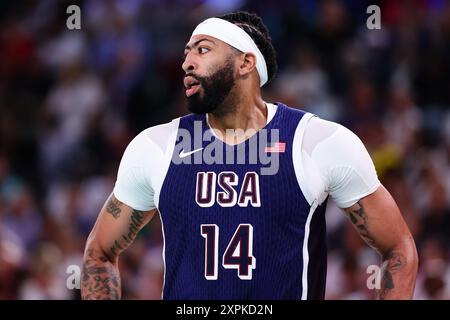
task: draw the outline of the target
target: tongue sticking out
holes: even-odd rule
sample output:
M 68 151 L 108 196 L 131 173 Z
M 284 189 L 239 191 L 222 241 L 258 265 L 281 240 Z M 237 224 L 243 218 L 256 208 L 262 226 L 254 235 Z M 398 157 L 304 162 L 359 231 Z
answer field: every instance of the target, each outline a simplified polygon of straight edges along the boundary
M 187 97 L 188 97 L 196 93 L 196 91 L 197 93 L 200 87 L 200 84 L 194 84 L 196 85 L 192 85 L 190 88 L 186 89 L 185 93 Z

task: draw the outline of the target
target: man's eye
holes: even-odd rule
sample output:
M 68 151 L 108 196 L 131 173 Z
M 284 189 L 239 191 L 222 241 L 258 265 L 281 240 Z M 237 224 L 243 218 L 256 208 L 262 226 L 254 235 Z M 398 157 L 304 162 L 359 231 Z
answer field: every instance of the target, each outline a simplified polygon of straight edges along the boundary
M 208 52 L 209 50 L 208 48 L 204 47 L 199 47 L 198 50 L 200 54 L 203 54 Z

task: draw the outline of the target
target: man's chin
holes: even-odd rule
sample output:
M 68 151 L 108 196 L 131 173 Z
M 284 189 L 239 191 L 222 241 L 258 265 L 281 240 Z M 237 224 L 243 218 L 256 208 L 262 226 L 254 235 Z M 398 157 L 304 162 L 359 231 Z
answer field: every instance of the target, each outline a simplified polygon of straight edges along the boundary
M 196 114 L 205 114 L 214 111 L 215 107 L 211 108 L 211 105 L 209 104 L 204 103 L 204 102 L 197 92 L 196 94 L 192 96 L 187 98 L 188 101 L 187 106 L 189 111 Z

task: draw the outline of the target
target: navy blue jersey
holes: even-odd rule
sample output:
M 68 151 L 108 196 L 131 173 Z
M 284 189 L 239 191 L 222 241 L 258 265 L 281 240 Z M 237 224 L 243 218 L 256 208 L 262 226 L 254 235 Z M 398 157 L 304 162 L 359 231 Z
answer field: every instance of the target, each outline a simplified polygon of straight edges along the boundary
M 179 124 L 179 135 L 175 144 L 185 143 L 183 148 L 174 148 L 172 159 L 160 191 L 158 208 L 163 223 L 165 272 L 163 299 L 324 299 L 326 277 L 325 201 L 323 205 L 309 204 L 303 193 L 294 169 L 292 149 L 295 131 L 305 112 L 278 103 L 277 111 L 269 123 L 251 139 L 234 146 L 227 145 L 213 135 L 200 144 L 191 141 L 188 149 L 182 133 L 203 134 L 210 130 L 205 115 L 189 115 L 181 118 Z M 279 163 L 275 174 L 262 174 L 262 169 L 268 165 L 255 158 L 251 151 L 257 141 L 261 153 L 277 154 Z M 179 163 L 189 157 L 201 157 L 205 152 L 220 153 L 234 160 L 211 163 Z M 195 128 L 195 123 L 201 124 L 201 131 Z M 272 129 L 278 129 L 278 138 L 274 134 Z

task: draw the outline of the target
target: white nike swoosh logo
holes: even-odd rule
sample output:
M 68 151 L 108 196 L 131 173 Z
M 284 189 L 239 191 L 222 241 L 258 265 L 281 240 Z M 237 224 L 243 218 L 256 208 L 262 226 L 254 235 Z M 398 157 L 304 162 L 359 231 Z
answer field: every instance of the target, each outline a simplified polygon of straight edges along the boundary
M 185 154 L 184 150 L 181 150 L 181 153 L 180 151 L 179 156 L 180 158 L 184 158 L 190 155 L 203 149 L 203 147 L 201 148 L 199 148 L 189 152 L 186 152 Z

